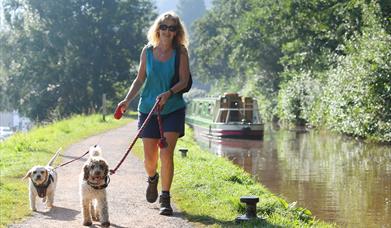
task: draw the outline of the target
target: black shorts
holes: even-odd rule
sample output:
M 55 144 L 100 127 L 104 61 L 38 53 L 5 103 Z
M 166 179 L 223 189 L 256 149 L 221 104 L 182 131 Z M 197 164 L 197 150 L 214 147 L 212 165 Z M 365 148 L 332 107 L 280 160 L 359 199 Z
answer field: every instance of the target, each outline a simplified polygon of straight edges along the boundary
M 163 132 L 175 132 L 179 133 L 179 137 L 183 137 L 185 132 L 184 123 L 185 125 L 185 108 L 182 108 L 175 111 L 161 116 L 163 127 Z M 157 115 L 152 115 L 149 121 L 141 132 L 140 134 L 140 138 L 161 138 L 160 134 L 159 125 L 157 119 Z M 139 130 L 147 117 L 149 115 L 144 113 L 139 112 L 138 117 L 138 128 Z

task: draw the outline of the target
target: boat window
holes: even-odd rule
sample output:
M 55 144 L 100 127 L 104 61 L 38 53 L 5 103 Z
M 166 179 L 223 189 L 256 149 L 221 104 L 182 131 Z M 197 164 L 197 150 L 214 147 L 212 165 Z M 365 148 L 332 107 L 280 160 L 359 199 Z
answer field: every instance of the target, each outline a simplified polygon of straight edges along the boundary
M 239 108 L 239 103 L 236 101 L 232 101 L 230 105 L 230 109 L 231 109 L 228 121 L 231 121 L 236 122 L 241 120 L 241 115 L 239 110 L 240 106 Z
M 221 110 L 219 113 L 218 123 L 219 122 L 223 123 L 226 122 L 226 119 L 228 112 L 227 110 Z
M 230 112 L 230 116 L 229 121 L 232 121 L 236 122 L 241 120 L 240 116 L 241 116 L 239 111 L 235 110 L 233 110 Z

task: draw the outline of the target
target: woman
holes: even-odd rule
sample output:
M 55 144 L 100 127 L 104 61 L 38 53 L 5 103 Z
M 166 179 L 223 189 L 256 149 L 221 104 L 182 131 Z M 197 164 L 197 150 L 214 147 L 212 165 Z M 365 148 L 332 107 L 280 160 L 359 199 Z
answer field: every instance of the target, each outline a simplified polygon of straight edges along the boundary
M 187 86 L 189 78 L 189 62 L 187 50 L 188 40 L 185 28 L 178 16 L 172 12 L 168 12 L 159 16 L 150 28 L 147 35 L 150 43 L 141 51 L 139 70 L 136 78 L 133 82 L 124 100 L 118 104 L 124 111 L 143 85 L 145 85 L 141 93 L 138 108 L 139 113 L 138 118 L 138 127 L 140 128 L 151 110 L 157 99 L 160 99 L 158 106 L 161 110 L 161 114 L 163 122 L 163 130 L 168 146 L 160 149 L 161 173 L 161 184 L 162 192 L 159 198 L 161 215 L 172 215 L 173 211 L 170 202 L 170 189 L 173 178 L 174 172 L 173 154 L 176 144 L 178 138 L 184 136 L 185 104 L 182 95 L 176 93 Z M 148 202 L 152 203 L 156 201 L 158 196 L 158 192 L 157 188 L 159 177 L 157 170 L 160 133 L 156 115 L 153 115 L 140 135 L 142 138 L 145 158 L 144 163 L 145 169 L 148 176 L 148 187 L 146 193 L 146 197 Z M 171 85 L 171 81 L 173 77 L 175 69 L 175 58 L 177 46 L 180 53 L 179 80 L 175 85 Z

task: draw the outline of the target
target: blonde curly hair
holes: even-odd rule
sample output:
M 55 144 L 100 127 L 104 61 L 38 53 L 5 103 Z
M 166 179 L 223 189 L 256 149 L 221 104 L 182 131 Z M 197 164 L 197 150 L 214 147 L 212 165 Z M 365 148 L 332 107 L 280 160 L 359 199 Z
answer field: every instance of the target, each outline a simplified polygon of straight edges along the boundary
M 148 31 L 147 36 L 149 43 L 156 47 L 160 41 L 159 27 L 163 22 L 167 20 L 171 20 L 175 22 L 177 29 L 176 34 L 173 40 L 173 46 L 179 46 L 184 45 L 187 49 L 189 42 L 187 32 L 185 27 L 179 17 L 175 12 L 171 11 L 164 13 L 157 17 L 157 18 L 151 26 Z

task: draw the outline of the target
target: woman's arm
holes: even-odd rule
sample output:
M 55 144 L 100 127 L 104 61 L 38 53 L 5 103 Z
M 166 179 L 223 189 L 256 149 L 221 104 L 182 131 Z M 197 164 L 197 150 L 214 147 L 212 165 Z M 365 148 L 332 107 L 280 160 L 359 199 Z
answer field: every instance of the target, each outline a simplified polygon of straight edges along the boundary
M 142 86 L 146 78 L 146 47 L 144 47 L 141 53 L 140 58 L 140 62 L 138 71 L 137 75 L 130 88 L 124 100 L 121 101 L 118 105 L 118 106 L 122 106 L 123 111 L 127 109 L 128 106 L 130 101 L 134 99 L 134 98 L 137 94 Z

